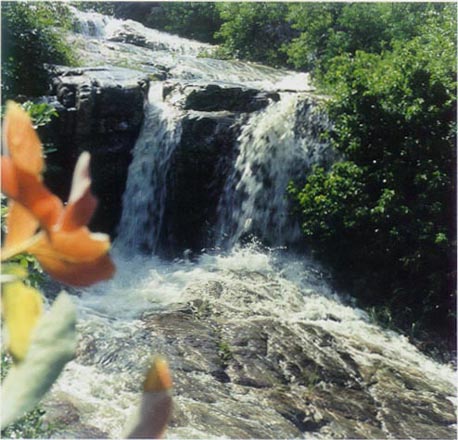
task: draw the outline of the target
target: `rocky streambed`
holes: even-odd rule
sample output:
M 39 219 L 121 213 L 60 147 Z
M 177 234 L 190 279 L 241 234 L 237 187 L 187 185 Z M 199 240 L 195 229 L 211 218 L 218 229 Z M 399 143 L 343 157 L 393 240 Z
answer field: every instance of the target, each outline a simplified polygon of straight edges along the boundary
M 124 298 L 115 298 L 122 293 L 112 282 L 97 291 L 86 292 L 77 300 L 82 314 L 79 326 L 81 335 L 77 359 L 71 363 L 48 400 L 48 418 L 66 425 L 55 438 L 120 437 L 123 426 L 138 399 L 144 369 L 152 353 L 162 353 L 168 357 L 174 378 L 174 413 L 167 436 L 173 438 L 456 438 L 456 426 L 454 374 L 451 368 L 437 364 L 420 353 L 400 335 L 383 330 L 371 323 L 363 312 L 344 304 L 327 286 L 323 273 L 311 264 L 301 265 L 282 253 L 275 255 L 251 249 L 240 249 L 227 256 L 204 256 L 199 263 L 178 262 L 173 265 L 148 264 L 138 271 L 142 281 L 135 282 Z M 119 309 L 120 302 L 131 301 L 135 294 L 143 299 L 156 300 L 155 306 L 140 305 L 138 297 L 134 309 Z M 122 280 L 133 279 L 128 273 L 140 259 L 120 269 Z

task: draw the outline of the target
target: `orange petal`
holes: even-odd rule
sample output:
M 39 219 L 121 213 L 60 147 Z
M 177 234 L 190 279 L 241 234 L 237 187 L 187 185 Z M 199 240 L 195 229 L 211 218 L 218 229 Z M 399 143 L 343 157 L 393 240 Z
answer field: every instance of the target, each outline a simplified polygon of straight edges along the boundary
M 6 156 L 1 156 L 1 189 L 4 194 L 9 197 L 14 198 L 18 197 L 19 189 L 16 173 L 16 169 L 13 162 L 10 157 Z
M 172 398 L 169 391 L 172 386 L 172 381 L 167 363 L 162 357 L 157 357 L 154 361 L 147 375 L 144 385 L 144 391 L 139 413 L 134 420 L 134 423 L 127 438 L 145 438 L 152 439 L 163 438 L 166 428 L 172 412 Z
M 10 196 L 22 205 L 32 213 L 38 220 L 44 229 L 49 230 L 56 225 L 58 220 L 61 215 L 63 208 L 62 201 L 47 189 L 40 180 L 38 176 L 32 174 L 24 171 L 20 167 L 15 167 L 18 187 L 18 191 L 15 197 Z
M 8 207 L 8 213 L 6 221 L 8 235 L 7 235 L 4 244 L 5 248 L 17 246 L 31 237 L 36 232 L 39 223 L 32 213 L 21 205 L 16 202 L 10 200 Z
M 167 390 L 172 388 L 172 381 L 167 361 L 164 358 L 157 356 L 154 360 L 146 376 L 144 384 L 144 391 L 149 392 L 157 392 Z
M 166 392 L 153 393 L 145 392 L 143 394 L 137 422 L 134 427 L 128 435 L 127 438 L 132 439 L 163 439 L 169 421 L 172 415 L 173 404 L 172 397 Z
M 63 231 L 52 231 L 46 236 L 29 248 L 28 251 L 39 257 L 63 261 L 67 263 L 89 263 L 98 259 L 107 253 L 110 247 L 110 243 L 109 236 L 105 234 L 91 233 L 87 228 L 83 227 L 77 230 L 69 232 Z
M 4 122 L 5 137 L 7 146 L 11 157 L 16 166 L 27 172 L 37 175 L 41 173 L 44 165 L 42 146 L 38 136 L 34 129 L 29 115 L 20 105 L 12 101 L 8 101 L 6 107 L 6 112 Z
M 97 206 L 97 199 L 93 196 L 89 190 L 88 190 L 84 197 L 80 199 L 75 203 L 66 206 L 63 215 L 60 225 L 60 229 L 64 231 L 72 231 L 86 225 L 90 220 Z
M 36 254 L 37 259 L 45 271 L 49 273 L 52 277 L 58 281 L 74 286 L 82 287 L 91 285 L 97 282 L 109 279 L 115 274 L 115 267 L 109 256 L 105 255 L 91 262 L 77 263 L 70 262 L 56 258 L 55 255 L 42 255 Z
M 86 225 L 90 220 L 97 206 L 97 200 L 92 194 L 90 188 L 91 182 L 89 170 L 90 157 L 89 153 L 85 152 L 80 155 L 76 165 L 73 177 L 72 186 L 68 205 L 66 206 L 60 226 L 60 229 L 64 231 L 71 231 Z

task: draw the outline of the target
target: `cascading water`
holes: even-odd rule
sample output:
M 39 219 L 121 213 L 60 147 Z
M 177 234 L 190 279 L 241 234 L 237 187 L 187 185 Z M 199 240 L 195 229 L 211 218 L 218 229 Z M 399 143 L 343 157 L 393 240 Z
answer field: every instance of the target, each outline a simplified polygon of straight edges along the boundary
M 200 81 L 229 78 L 228 82 L 240 82 L 282 92 L 279 100 L 247 117 L 236 146 L 237 156 L 220 199 L 218 228 L 228 251 L 203 253 L 197 261 L 181 260 L 165 261 L 152 254 L 158 244 L 167 198 L 171 159 L 181 136 L 180 111 L 162 100 L 162 83 L 152 83 L 146 108 L 144 126 L 133 152 L 118 237 L 112 254 L 118 268 L 116 278 L 82 291 L 74 299 L 78 305 L 80 341 L 77 358 L 70 363 L 54 388 L 51 398 L 51 408 L 64 408 L 66 425 L 58 435 L 66 437 L 120 437 L 127 418 L 138 403 L 143 374 L 151 355 L 158 352 L 168 357 L 175 381 L 175 413 L 167 433 L 168 438 L 400 438 L 452 438 L 456 432 L 455 371 L 424 356 L 402 336 L 374 325 L 363 311 L 345 304 L 331 289 L 322 270 L 302 256 L 253 244 L 241 246 L 235 242 L 249 232 L 275 244 L 284 244 L 295 237 L 285 213 L 284 191 L 289 178 L 314 163 L 324 163 L 331 158 L 327 144 L 319 139 L 320 126 L 326 128 L 329 123 L 301 90 L 282 78 L 286 74 L 238 63 L 188 58 L 191 67 Z M 143 64 L 147 48 L 128 50 L 128 43 L 115 43 L 129 54 L 132 63 Z M 186 58 L 180 58 L 180 63 L 169 66 L 175 80 L 183 80 Z M 100 39 L 97 47 L 114 44 Z M 147 248 L 151 255 L 139 253 Z M 285 76 L 298 79 L 292 72 Z M 187 40 L 180 39 L 183 48 Z
M 124 209 L 120 223 L 118 244 L 127 252 L 140 250 L 156 252 L 164 215 L 165 203 L 167 195 L 167 178 L 169 170 L 171 157 L 180 138 L 180 125 L 177 110 L 162 102 L 162 84 L 158 83 L 151 86 L 145 111 L 145 123 L 139 138 L 134 148 L 134 159 L 130 167 L 126 188 L 123 198 Z
M 296 241 L 301 234 L 298 225 L 293 223 L 289 215 L 289 205 L 285 193 L 289 180 L 305 174 L 312 165 L 322 163 L 326 160 L 325 150 L 329 148 L 327 143 L 320 140 L 318 134 L 312 135 L 309 131 L 301 134 L 295 126 L 299 123 L 320 130 L 327 129 L 329 124 L 325 115 L 321 114 L 320 119 L 312 124 L 311 116 L 315 112 L 309 111 L 306 118 L 298 120 L 299 107 L 304 105 L 305 97 L 299 94 L 283 93 L 279 102 L 270 105 L 265 111 L 253 115 L 245 126 L 239 138 L 239 153 L 231 173 L 227 180 L 218 210 L 219 222 L 220 245 L 224 243 L 231 248 L 239 241 L 242 236 L 250 233 L 255 235 L 271 245 L 282 245 Z
M 91 12 L 78 11 L 75 7 L 70 7 L 70 11 L 72 12 L 73 22 L 73 28 L 75 32 L 82 34 L 87 37 L 101 38 L 105 36 L 105 31 L 107 23 L 110 21 L 109 17 L 97 13 Z

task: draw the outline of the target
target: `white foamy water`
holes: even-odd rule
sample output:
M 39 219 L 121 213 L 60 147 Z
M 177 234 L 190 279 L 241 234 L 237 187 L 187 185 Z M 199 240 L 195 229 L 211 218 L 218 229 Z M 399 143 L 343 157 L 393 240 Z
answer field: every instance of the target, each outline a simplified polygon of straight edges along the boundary
M 103 38 L 106 34 L 106 27 L 111 23 L 119 23 L 122 21 L 94 12 L 81 11 L 74 7 L 69 7 L 73 17 L 73 28 L 76 33 L 81 33 L 86 37 Z
M 81 11 L 73 7 L 69 7 L 73 15 L 74 29 L 76 33 L 80 33 L 87 37 L 93 37 L 108 41 L 132 43 L 153 50 L 192 55 L 198 55 L 201 51 L 211 49 L 211 45 L 183 38 L 143 26 L 141 23 L 130 20 L 119 19 L 91 11 Z
M 327 128 L 328 122 L 323 114 L 317 122 L 311 119 L 318 114 L 316 104 L 310 104 L 310 109 L 301 120 L 297 115 L 298 109 L 306 100 L 305 96 L 295 93 L 283 93 L 279 101 L 272 104 L 263 111 L 253 114 L 243 129 L 238 141 L 239 152 L 231 174 L 228 178 L 218 207 L 220 239 L 220 243 L 232 246 L 240 240 L 244 235 L 253 234 L 274 245 L 280 245 L 296 241 L 300 235 L 299 226 L 292 221 L 289 212 L 289 202 L 286 195 L 286 189 L 290 180 L 307 172 L 313 164 L 318 164 L 323 157 L 323 151 L 329 145 L 308 132 L 300 133 L 297 129 L 297 124 L 312 127 L 312 121 L 316 130 Z
M 181 129 L 178 111 L 162 101 L 162 82 L 151 85 L 145 113 L 145 122 L 133 152 L 134 158 L 129 168 L 129 173 L 123 200 L 123 213 L 119 227 L 120 245 L 129 250 L 156 251 L 163 220 L 167 193 L 167 178 L 170 166 L 171 157 L 180 139 Z
M 346 351 L 360 364 L 370 366 L 382 365 L 404 372 L 452 398 L 456 395 L 456 374 L 452 368 L 433 361 L 418 351 L 400 334 L 383 330 L 371 323 L 364 312 L 344 304 L 326 283 L 320 270 L 314 265 L 281 251 L 262 251 L 252 247 L 237 248 L 226 255 L 203 255 L 198 262 L 180 261 L 166 263 L 154 257 L 126 257 L 115 251 L 114 256 L 118 269 L 114 279 L 84 291 L 77 301 L 80 314 L 78 327 L 82 338 L 96 342 L 96 348 L 90 356 L 84 355 L 69 364 L 57 385 L 55 392 L 64 394 L 78 405 L 82 422 L 109 432 L 111 438 L 119 438 L 126 420 L 138 404 L 140 385 L 144 369 L 156 349 L 145 328 L 144 314 L 162 313 L 197 299 L 212 304 L 217 301 L 219 310 L 223 310 L 227 323 L 265 318 L 288 326 L 299 340 L 305 336 L 303 325 L 312 324 L 332 334 Z M 195 429 L 192 425 L 170 430 L 167 438 L 205 438 L 206 433 Z M 216 299 L 206 287 L 208 282 L 217 282 L 227 287 Z M 185 408 L 193 404 L 188 398 L 178 396 L 176 404 Z M 162 346 L 165 356 L 170 348 L 173 353 L 173 340 L 169 348 Z M 212 393 L 213 383 L 208 383 L 208 392 Z
M 113 18 L 94 12 L 84 12 L 71 7 L 74 17 L 76 35 L 70 35 L 69 38 L 79 52 L 81 58 L 86 65 L 100 65 L 110 64 L 150 72 L 153 66 L 165 67 L 170 77 L 194 81 L 211 81 L 225 84 L 250 86 L 272 91 L 314 91 L 308 73 L 299 73 L 282 69 L 276 69 L 254 63 L 241 62 L 236 60 L 220 60 L 206 57 L 217 47 L 212 45 L 183 38 L 153 29 L 147 28 L 138 22 Z

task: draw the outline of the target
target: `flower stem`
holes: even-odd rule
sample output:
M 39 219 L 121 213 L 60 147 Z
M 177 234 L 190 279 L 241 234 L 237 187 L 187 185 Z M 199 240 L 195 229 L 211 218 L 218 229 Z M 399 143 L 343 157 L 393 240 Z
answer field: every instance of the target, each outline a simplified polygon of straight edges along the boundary
M 1 252 L 1 260 L 2 262 L 7 260 L 18 254 L 25 252 L 33 245 L 39 241 L 43 237 L 45 233 L 44 231 L 41 231 L 36 234 L 30 238 L 22 242 L 17 245 L 2 249 Z

